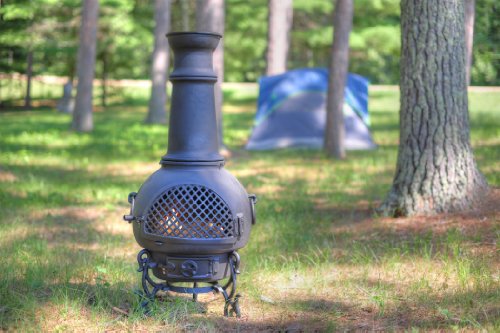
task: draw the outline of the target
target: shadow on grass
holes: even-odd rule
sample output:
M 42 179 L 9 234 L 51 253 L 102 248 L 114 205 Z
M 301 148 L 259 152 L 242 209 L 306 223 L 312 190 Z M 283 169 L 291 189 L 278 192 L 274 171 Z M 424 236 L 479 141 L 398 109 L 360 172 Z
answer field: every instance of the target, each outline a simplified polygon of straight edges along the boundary
M 500 315 L 500 307 L 493 302 L 500 294 L 491 289 L 486 291 L 465 291 L 449 293 L 442 295 L 431 295 L 417 302 L 404 302 L 396 307 L 391 305 L 382 312 L 374 306 L 368 305 L 363 307 L 357 306 L 353 303 L 334 301 L 329 298 L 320 297 L 314 298 L 305 297 L 301 298 L 288 298 L 273 305 L 265 306 L 269 313 L 275 312 L 275 306 L 289 313 L 301 312 L 293 316 L 256 321 L 246 319 L 242 321 L 228 321 L 221 318 L 207 318 L 219 332 L 240 331 L 302 332 L 307 331 L 396 331 L 410 329 L 438 330 L 459 329 L 480 329 L 484 327 L 498 327 Z M 493 300 L 490 304 L 483 306 L 473 305 L 463 308 L 464 300 L 473 304 L 477 298 L 487 298 Z M 457 308 L 461 309 L 456 311 L 450 309 Z
M 34 326 L 41 330 L 49 329 L 74 330 L 87 331 L 88 320 L 98 317 L 105 322 L 114 321 L 126 318 L 132 322 L 149 320 L 140 304 L 144 299 L 139 287 L 130 284 L 130 277 L 139 278 L 133 258 L 108 256 L 114 246 L 121 248 L 130 244 L 130 237 L 113 234 L 103 234 L 95 229 L 95 221 L 102 219 L 98 212 L 78 207 L 69 207 L 65 209 L 51 210 L 44 215 L 28 218 L 18 218 L 17 229 L 8 230 L 2 227 L 2 232 L 7 232 L 9 237 L 1 239 L 0 250 L 3 257 L 2 264 L 6 269 L 0 276 L 0 330 L 29 330 Z M 190 315 L 207 311 L 203 305 L 193 304 L 189 299 L 182 297 L 169 297 L 151 304 L 150 309 L 152 318 L 159 322 L 184 325 Z
M 51 320 L 51 316 L 60 312 L 62 306 L 74 305 L 91 306 L 111 312 L 110 306 L 104 308 L 103 304 L 112 304 L 123 298 L 130 299 L 124 292 L 124 283 L 116 279 L 112 286 L 108 283 L 106 267 L 110 265 L 117 267 L 126 266 L 124 261 L 106 258 L 106 254 L 95 249 L 104 244 L 122 244 L 128 240 L 120 235 L 109 234 L 103 235 L 93 228 L 92 222 L 99 218 L 98 214 L 87 215 L 87 211 L 76 207 L 72 209 L 67 208 L 57 212 L 52 211 L 40 216 L 32 216 L 27 212 L 16 219 L 16 229 L 9 231 L 2 227 L 4 234 L 0 247 L 3 257 L 3 266 L 11 268 L 0 275 L 0 297 L 1 301 L 0 316 L 0 327 L 8 330 L 18 326 L 22 327 L 23 323 L 36 322 L 41 312 Z M 81 282 L 90 280 L 95 283 Z
M 472 290 L 448 293 L 441 295 L 428 295 L 417 302 L 403 303 L 396 307 L 390 306 L 381 312 L 374 306 L 361 307 L 320 298 L 316 299 L 291 299 L 282 305 L 294 308 L 299 307 L 305 311 L 310 311 L 316 318 L 333 318 L 334 322 L 324 322 L 322 329 L 334 326 L 335 330 L 344 331 L 383 331 L 402 330 L 410 328 L 425 329 L 450 329 L 450 327 L 461 328 L 471 328 L 480 329 L 485 326 L 496 326 L 500 317 L 500 306 L 493 301 L 499 297 L 499 293 L 491 289 L 483 291 Z M 483 307 L 474 305 L 474 300 L 489 298 L 493 302 Z M 308 322 L 302 324 L 301 329 L 306 330 L 309 326 Z M 376 295 L 371 295 L 373 304 L 377 304 Z M 281 328 L 286 328 L 289 324 L 281 324 Z M 456 312 L 450 308 L 462 308 Z M 462 307 L 470 301 L 471 306 Z
M 93 133 L 77 133 L 70 131 L 70 116 L 52 112 L 41 115 L 37 121 L 31 121 L 28 116 L 23 122 L 20 118 L 9 118 L 9 125 L 2 128 L 2 138 L 0 138 L 1 152 L 13 155 L 20 152 L 27 151 L 33 155 L 45 158 L 49 156 L 59 156 L 69 161 L 94 160 L 98 162 L 135 160 L 139 159 L 146 160 L 158 159 L 166 150 L 168 131 L 165 125 L 144 125 L 139 114 L 127 112 L 120 109 L 96 114 L 96 125 Z M 118 120 L 120 126 L 115 125 Z
M 16 178 L 23 181 L 24 185 L 18 185 L 14 183 L 9 186 L 4 186 L 0 193 L 0 201 L 8 202 L 11 209 L 20 213 L 24 211 L 27 206 L 31 208 L 56 208 L 79 205 L 83 207 L 102 203 L 102 196 L 105 192 L 109 195 L 113 193 L 127 193 L 130 189 L 138 187 L 143 177 L 125 176 L 116 176 L 89 172 L 81 169 L 65 168 L 52 166 L 3 164 L 1 170 L 9 172 Z M 115 204 L 120 202 L 109 201 L 108 204 Z

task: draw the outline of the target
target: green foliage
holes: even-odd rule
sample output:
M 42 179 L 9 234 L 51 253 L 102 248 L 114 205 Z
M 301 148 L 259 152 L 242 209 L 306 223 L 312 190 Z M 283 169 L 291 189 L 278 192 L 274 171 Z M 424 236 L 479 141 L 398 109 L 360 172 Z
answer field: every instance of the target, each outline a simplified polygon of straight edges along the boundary
M 81 4 L 80 0 L 39 0 L 2 1 L 0 9 L 0 71 L 6 73 L 25 72 L 27 50 L 34 50 L 34 74 L 52 74 L 72 77 L 75 71 Z M 153 46 L 154 10 L 152 1 L 138 0 L 101 0 L 100 5 L 97 62 L 97 78 L 107 72 L 109 78 L 149 78 L 150 56 Z M 399 0 L 356 0 L 351 38 L 350 71 L 367 76 L 372 83 L 397 84 L 399 79 L 400 34 L 399 23 Z M 226 0 L 225 55 L 225 80 L 255 82 L 265 71 L 265 55 L 267 39 L 267 0 Z M 333 0 L 293 0 L 294 12 L 289 59 L 289 68 L 328 66 L 333 35 Z M 499 5 L 493 0 L 476 1 L 476 11 L 472 84 L 489 85 L 499 85 L 500 53 L 500 32 Z M 172 1 L 172 30 L 182 30 L 182 11 L 180 0 Z M 196 2 L 192 0 L 182 0 L 188 2 L 187 6 L 191 29 L 195 27 L 195 14 Z
M 150 57 L 153 47 L 153 31 L 154 27 L 153 10 L 151 4 L 130 0 L 103 0 L 100 4 L 100 10 L 98 40 L 97 60 L 98 64 L 98 75 L 102 76 L 104 72 L 114 78 L 146 78 L 149 72 Z M 140 19 L 148 16 L 149 20 Z
M 361 73 L 371 79 L 373 83 L 388 83 L 397 82 L 399 78 L 400 33 L 400 29 L 398 25 L 392 26 L 382 26 L 368 27 L 352 34 L 351 40 L 356 40 L 351 47 L 351 56 L 350 63 L 351 71 L 357 73 Z
M 33 51 L 34 63 L 33 74 L 51 74 L 68 75 L 68 71 L 74 67 L 76 50 L 77 22 L 74 18 L 80 10 L 80 2 L 75 0 L 68 0 L 60 2 L 49 0 L 36 1 L 23 0 L 11 2 L 2 5 L 1 10 L 2 15 L 0 27 L 0 46 L 3 62 L 0 69 L 4 72 L 17 72 L 24 73 L 26 69 L 26 55 L 29 51 Z
M 353 28 L 350 38 L 350 71 L 361 74 L 368 77 L 372 83 L 393 83 L 398 81 L 399 71 L 398 67 L 400 47 L 399 18 L 399 1 L 395 0 L 366 1 L 355 1 Z M 327 67 L 330 60 L 330 51 L 333 38 L 333 2 L 319 0 L 313 1 L 295 0 L 294 5 L 294 22 L 290 64 L 292 68 L 305 66 L 314 67 Z
M 260 75 L 264 72 L 266 64 L 264 55 L 266 47 L 267 33 L 267 0 L 244 1 L 240 0 L 228 0 L 226 6 L 226 23 L 224 39 L 225 55 L 225 81 L 256 81 Z
M 484 85 L 500 85 L 500 6 L 497 1 L 491 0 L 483 0 L 481 1 L 476 1 L 476 12 L 474 30 L 473 63 L 471 74 L 471 80 L 473 84 Z

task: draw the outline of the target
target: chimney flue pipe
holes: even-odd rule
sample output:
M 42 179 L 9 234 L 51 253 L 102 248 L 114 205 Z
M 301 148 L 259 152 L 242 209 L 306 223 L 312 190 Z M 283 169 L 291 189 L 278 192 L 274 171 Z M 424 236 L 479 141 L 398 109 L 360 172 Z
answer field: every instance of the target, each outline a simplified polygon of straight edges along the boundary
M 167 34 L 169 42 L 174 54 L 174 69 L 170 76 L 173 87 L 169 128 L 168 153 L 162 157 L 162 162 L 167 164 L 179 162 L 222 162 L 223 158 L 218 151 L 218 136 L 214 97 L 214 85 L 217 79 L 213 66 L 212 55 L 222 36 L 214 33 L 188 33 L 179 32 Z

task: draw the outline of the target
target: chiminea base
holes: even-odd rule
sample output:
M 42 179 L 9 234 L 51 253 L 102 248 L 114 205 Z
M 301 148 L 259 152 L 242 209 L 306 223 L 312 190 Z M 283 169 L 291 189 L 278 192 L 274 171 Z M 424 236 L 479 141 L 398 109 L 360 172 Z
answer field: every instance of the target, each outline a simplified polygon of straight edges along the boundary
M 149 270 L 158 266 L 152 259 L 151 253 L 146 249 L 139 251 L 137 258 L 139 266 L 138 271 L 142 273 L 142 286 L 147 299 L 140 305 L 147 310 L 150 301 L 153 301 L 159 291 L 170 291 L 178 293 L 193 294 L 193 301 L 197 302 L 197 295 L 207 293 L 214 292 L 222 294 L 225 300 L 224 312 L 224 316 L 228 317 L 234 314 L 238 317 L 241 317 L 239 302 L 240 294 L 236 294 L 237 277 L 240 258 L 236 251 L 232 252 L 229 257 L 230 276 L 228 282 L 222 287 L 218 281 L 208 282 L 210 286 L 198 287 L 198 282 L 193 282 L 193 288 L 177 286 L 173 285 L 167 281 L 164 283 L 157 283 L 149 276 Z M 230 287 L 229 295 L 227 291 Z

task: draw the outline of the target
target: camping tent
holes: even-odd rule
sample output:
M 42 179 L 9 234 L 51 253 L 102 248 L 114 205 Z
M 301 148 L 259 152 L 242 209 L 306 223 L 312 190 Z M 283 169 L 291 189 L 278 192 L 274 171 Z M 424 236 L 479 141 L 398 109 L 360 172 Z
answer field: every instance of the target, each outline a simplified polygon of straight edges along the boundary
M 262 77 L 259 81 L 260 89 L 254 127 L 246 148 L 250 150 L 263 150 L 288 147 L 296 147 L 319 148 L 323 146 L 326 117 L 326 100 L 328 85 L 328 70 L 320 68 L 298 69 L 274 76 Z M 348 74 L 345 91 L 344 112 L 345 134 L 345 148 L 350 150 L 359 149 L 372 149 L 376 147 L 373 141 L 369 129 L 368 100 L 368 79 L 355 74 Z

